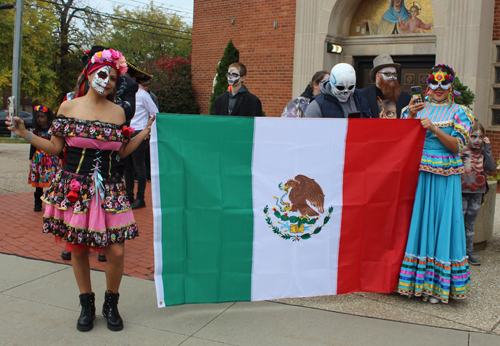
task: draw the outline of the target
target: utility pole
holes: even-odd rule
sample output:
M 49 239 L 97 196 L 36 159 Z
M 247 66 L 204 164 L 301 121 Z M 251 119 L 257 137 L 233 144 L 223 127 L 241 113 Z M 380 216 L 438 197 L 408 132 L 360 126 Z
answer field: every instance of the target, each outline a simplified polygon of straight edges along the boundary
M 22 35 L 23 17 L 23 0 L 16 0 L 15 28 L 14 35 L 13 63 L 12 82 L 12 95 L 15 96 L 15 106 L 16 114 L 19 115 L 20 95 L 20 86 L 21 56 Z M 11 132 L 11 138 L 19 138 L 15 134 Z

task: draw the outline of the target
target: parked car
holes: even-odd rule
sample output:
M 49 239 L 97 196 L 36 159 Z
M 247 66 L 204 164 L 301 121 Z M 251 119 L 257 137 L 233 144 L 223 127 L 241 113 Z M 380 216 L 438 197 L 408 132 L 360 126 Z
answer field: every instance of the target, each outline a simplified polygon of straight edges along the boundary
M 32 129 L 33 127 L 33 117 L 31 113 L 24 111 L 19 111 L 19 117 L 24 121 L 26 129 Z M 5 122 L 8 116 L 6 110 L 1 110 L 0 113 L 0 134 L 10 134 L 10 132 L 7 128 L 7 126 Z

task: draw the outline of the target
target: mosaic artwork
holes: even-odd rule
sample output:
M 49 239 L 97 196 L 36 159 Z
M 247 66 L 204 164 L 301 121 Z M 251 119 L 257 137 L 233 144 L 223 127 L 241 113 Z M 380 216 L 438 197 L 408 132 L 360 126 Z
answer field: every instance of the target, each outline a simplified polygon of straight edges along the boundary
M 431 0 L 410 1 L 408 0 L 362 0 L 357 9 L 351 22 L 350 31 L 350 36 L 379 35 L 406 34 L 420 34 L 433 32 L 434 22 L 434 14 L 432 9 Z

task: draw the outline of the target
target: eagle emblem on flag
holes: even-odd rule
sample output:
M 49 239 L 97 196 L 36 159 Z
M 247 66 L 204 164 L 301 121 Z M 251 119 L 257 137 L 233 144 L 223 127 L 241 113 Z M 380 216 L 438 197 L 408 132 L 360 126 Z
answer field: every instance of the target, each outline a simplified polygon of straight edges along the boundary
M 298 241 L 308 239 L 320 233 L 323 227 L 327 224 L 331 217 L 333 210 L 333 206 L 330 206 L 320 225 L 316 225 L 323 213 L 325 213 L 324 204 L 325 196 L 321 187 L 315 180 L 299 173 L 294 179 L 289 179 L 284 185 L 282 181 L 278 186 L 279 190 L 283 192 L 281 197 L 273 197 L 276 201 L 276 205 L 270 208 L 267 204 L 263 210 L 267 223 L 274 233 L 286 240 Z

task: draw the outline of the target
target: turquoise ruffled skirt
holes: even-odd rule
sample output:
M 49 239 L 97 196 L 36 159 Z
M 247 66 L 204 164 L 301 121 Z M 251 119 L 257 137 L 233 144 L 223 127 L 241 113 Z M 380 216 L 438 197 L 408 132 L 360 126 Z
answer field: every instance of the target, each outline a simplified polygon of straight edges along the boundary
M 454 299 L 465 299 L 470 289 L 470 281 L 469 266 L 466 254 L 466 245 L 464 223 L 462 210 L 461 179 L 460 175 L 443 176 L 427 172 L 420 171 L 419 178 L 406 250 L 401 269 L 397 290 L 400 294 L 422 296 L 426 299 L 430 296 L 438 297 L 442 302 L 447 303 L 450 297 Z

